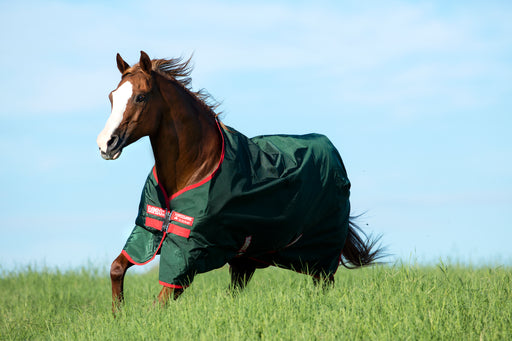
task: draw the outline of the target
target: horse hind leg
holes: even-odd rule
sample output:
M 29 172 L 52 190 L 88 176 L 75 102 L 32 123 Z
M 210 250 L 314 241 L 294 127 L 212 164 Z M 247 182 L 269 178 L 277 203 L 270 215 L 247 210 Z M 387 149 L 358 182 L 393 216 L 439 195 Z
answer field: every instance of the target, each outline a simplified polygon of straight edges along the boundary
M 315 286 L 316 287 L 321 286 L 323 290 L 328 289 L 334 287 L 335 281 L 334 276 L 332 275 L 328 276 L 315 276 L 311 278 L 313 278 L 313 282 Z
M 244 289 L 248 283 L 251 279 L 256 269 L 256 265 L 255 262 L 246 258 L 241 257 L 232 259 L 229 263 L 230 267 L 229 272 L 230 272 L 231 282 L 230 289 L 233 291 L 238 291 Z

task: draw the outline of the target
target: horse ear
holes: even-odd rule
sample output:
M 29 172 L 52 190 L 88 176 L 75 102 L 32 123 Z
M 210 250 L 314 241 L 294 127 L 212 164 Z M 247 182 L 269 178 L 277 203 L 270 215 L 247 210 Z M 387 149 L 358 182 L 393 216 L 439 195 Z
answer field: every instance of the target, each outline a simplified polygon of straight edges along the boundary
M 124 61 L 122 57 L 121 57 L 119 53 L 117 53 L 116 59 L 118 68 L 122 75 L 129 67 L 130 69 L 130 65 Z
M 139 64 L 143 72 L 148 73 L 146 74 L 151 74 L 152 68 L 152 63 L 148 55 L 143 51 L 141 51 L 141 55 Z

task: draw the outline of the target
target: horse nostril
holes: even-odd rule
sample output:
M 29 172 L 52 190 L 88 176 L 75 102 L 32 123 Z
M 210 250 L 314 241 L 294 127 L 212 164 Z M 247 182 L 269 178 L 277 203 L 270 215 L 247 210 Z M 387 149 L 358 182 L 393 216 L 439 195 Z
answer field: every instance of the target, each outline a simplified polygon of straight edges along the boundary
M 119 140 L 119 136 L 117 135 L 113 135 L 109 141 L 107 143 L 107 148 L 109 149 L 111 149 L 115 148 L 118 143 Z

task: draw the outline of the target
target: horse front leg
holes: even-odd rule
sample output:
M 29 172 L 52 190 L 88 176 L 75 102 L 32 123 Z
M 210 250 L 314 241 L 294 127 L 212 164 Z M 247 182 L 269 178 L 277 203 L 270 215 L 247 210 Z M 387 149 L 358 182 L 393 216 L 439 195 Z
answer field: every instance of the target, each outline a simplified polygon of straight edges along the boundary
M 158 296 L 158 302 L 163 306 L 165 306 L 171 297 L 175 300 L 184 292 L 184 288 L 172 288 L 164 286 Z
M 110 273 L 112 288 L 112 311 L 115 317 L 116 313 L 124 299 L 123 287 L 124 285 L 124 277 L 128 268 L 134 265 L 121 253 L 113 262 L 111 266 Z

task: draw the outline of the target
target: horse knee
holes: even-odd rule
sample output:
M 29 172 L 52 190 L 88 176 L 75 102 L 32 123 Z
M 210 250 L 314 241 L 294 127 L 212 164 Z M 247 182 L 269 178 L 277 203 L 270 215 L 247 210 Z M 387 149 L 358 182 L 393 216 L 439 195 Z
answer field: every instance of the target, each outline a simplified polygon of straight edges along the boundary
M 119 281 L 123 279 L 126 269 L 120 262 L 119 262 L 117 258 L 112 264 L 110 270 L 110 277 L 112 281 Z
M 113 262 L 111 266 L 110 272 L 110 276 L 112 281 L 122 281 L 126 272 L 127 269 L 134 265 L 133 263 L 132 263 L 121 253 Z

